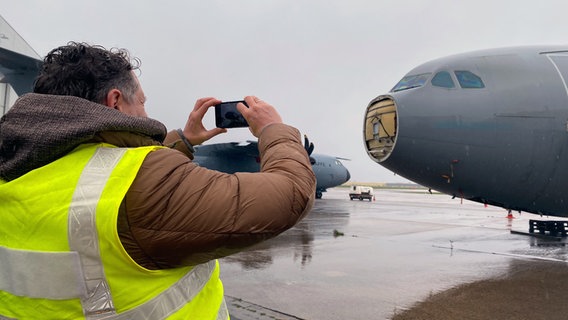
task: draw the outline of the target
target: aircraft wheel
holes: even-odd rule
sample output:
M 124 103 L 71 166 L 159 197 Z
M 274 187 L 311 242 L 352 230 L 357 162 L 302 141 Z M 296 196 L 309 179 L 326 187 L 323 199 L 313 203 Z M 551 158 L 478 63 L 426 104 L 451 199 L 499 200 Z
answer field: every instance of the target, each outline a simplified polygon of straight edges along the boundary
M 322 192 L 320 191 L 316 191 L 316 199 L 321 199 L 322 197 Z

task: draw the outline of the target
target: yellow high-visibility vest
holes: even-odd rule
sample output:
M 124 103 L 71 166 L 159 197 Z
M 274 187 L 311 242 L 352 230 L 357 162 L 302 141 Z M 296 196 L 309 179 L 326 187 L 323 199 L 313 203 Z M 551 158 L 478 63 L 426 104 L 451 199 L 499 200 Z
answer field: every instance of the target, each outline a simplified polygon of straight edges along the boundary
M 161 147 L 117 148 L 107 144 L 86 144 L 77 148 L 67 155 L 47 165 L 32 171 L 10 182 L 0 181 L 0 212 L 2 216 L 0 226 L 0 319 L 225 319 L 229 318 L 223 296 L 223 289 L 219 276 L 219 266 L 216 260 L 198 266 L 161 270 L 147 270 L 133 261 L 122 246 L 117 231 L 117 219 L 119 207 L 147 154 Z

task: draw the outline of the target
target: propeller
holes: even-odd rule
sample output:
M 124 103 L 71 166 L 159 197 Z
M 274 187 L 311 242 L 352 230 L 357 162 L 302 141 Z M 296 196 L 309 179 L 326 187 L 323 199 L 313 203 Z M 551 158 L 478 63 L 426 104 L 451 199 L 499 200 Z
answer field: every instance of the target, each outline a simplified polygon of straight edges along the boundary
M 304 147 L 307 152 L 311 164 L 313 165 L 317 162 L 316 161 L 311 155 L 314 149 L 314 144 L 311 142 L 309 140 L 307 136 L 308 135 L 304 135 Z

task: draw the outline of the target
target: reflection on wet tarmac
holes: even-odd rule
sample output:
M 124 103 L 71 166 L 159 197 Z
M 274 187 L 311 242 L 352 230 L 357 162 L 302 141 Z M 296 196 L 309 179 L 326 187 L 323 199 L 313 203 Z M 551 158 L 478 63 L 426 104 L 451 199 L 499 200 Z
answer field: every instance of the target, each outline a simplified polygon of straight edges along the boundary
M 344 207 L 343 209 L 333 206 L 333 202 L 327 202 L 321 201 L 313 209 L 307 217 L 301 221 L 292 229 L 274 238 L 259 244 L 242 253 L 225 258 L 223 260 L 230 263 L 239 263 L 244 270 L 253 269 L 262 269 L 270 267 L 273 261 L 272 257 L 278 255 L 279 253 L 286 254 L 291 250 L 294 262 L 299 262 L 302 268 L 312 260 L 312 244 L 315 238 L 328 238 L 334 234 L 334 230 L 342 230 L 347 224 L 349 220 L 349 213 Z
M 556 272 L 561 274 L 566 266 L 568 250 L 564 242 L 541 239 L 510 233 L 511 229 L 528 230 L 528 219 L 535 219 L 534 215 L 524 213 L 508 220 L 506 210 L 465 201 L 437 194 L 431 195 L 425 190 L 412 191 L 376 190 L 376 202 L 349 201 L 347 189 L 336 188 L 325 194 L 323 199 L 317 201 L 311 213 L 295 227 L 273 239 L 253 247 L 247 251 L 221 260 L 221 274 L 227 296 L 236 297 L 263 307 L 284 312 L 294 317 L 285 319 L 388 319 L 395 315 L 402 316 L 404 310 L 414 310 L 417 303 L 476 282 L 485 291 L 484 283 L 513 274 L 525 275 L 520 280 L 527 278 L 524 270 L 533 270 L 536 275 L 542 264 L 561 265 Z M 425 317 L 396 319 L 439 319 Z M 519 306 L 524 303 L 511 302 Z
M 312 258 L 312 250 L 311 243 L 314 239 L 312 234 L 308 231 L 296 228 L 275 238 L 255 246 L 246 251 L 239 254 L 227 257 L 223 259 L 224 262 L 235 263 L 239 263 L 244 270 L 269 268 L 273 261 L 273 255 L 278 255 L 278 248 L 284 248 L 293 252 L 293 259 L 295 262 L 299 259 L 303 267 L 310 262 Z

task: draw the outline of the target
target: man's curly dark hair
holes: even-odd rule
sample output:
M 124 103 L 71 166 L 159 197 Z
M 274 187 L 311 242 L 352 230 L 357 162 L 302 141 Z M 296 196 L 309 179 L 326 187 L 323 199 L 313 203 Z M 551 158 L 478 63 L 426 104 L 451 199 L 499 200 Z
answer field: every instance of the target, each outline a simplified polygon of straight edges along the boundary
M 116 88 L 122 92 L 129 103 L 136 92 L 138 86 L 132 75 L 132 71 L 140 68 L 140 60 L 136 58 L 131 58 L 128 50 L 115 48 L 108 50 L 101 46 L 84 43 L 70 42 L 65 46 L 61 46 L 50 51 L 45 58 L 34 84 L 34 93 L 76 96 L 95 102 L 103 104 L 109 91 Z

